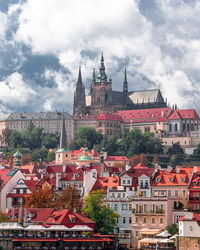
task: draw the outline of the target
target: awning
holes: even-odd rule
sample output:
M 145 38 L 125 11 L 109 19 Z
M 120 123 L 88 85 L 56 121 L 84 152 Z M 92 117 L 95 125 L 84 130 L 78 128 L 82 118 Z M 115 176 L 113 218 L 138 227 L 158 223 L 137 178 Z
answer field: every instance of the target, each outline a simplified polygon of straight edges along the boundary
M 46 230 L 44 231 L 70 231 L 70 228 L 67 227 L 63 225 L 53 225 L 44 229 Z
M 158 237 L 167 238 L 171 236 L 171 234 L 169 234 L 167 230 L 165 230 L 156 235 L 156 237 Z
M 94 230 L 86 225 L 75 225 L 74 227 L 70 228 L 70 231 L 92 231 Z
M 46 241 L 54 242 L 58 241 L 61 239 L 57 239 L 45 238 L 15 238 L 11 241 L 18 242 L 16 241 L 25 242 L 31 242 L 35 241 L 40 242 L 48 242 Z
M 153 235 L 155 235 L 159 233 L 162 229 L 151 229 L 143 228 L 142 230 L 141 228 L 140 234 Z
M 115 240 L 108 238 L 90 238 L 86 239 L 82 238 L 80 240 L 80 238 L 78 239 L 63 239 L 63 241 L 68 242 L 81 242 L 79 241 L 83 242 L 81 241 L 88 242 L 111 242 L 115 241 Z
M 29 231 L 46 231 L 46 228 L 41 225 L 29 225 L 28 227 L 24 228 L 24 230 Z
M 25 229 L 18 224 L 19 223 L 13 222 L 4 222 L 0 224 L 0 230 L 23 230 Z

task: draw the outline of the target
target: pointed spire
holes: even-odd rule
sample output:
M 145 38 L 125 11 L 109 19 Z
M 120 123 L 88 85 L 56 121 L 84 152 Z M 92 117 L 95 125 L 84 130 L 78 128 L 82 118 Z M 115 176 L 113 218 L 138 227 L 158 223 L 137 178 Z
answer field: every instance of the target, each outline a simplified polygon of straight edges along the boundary
M 92 81 L 92 82 L 96 82 L 95 69 L 96 68 L 93 68 Z
M 60 149 L 67 150 L 67 142 L 66 135 L 65 120 L 64 115 L 64 111 L 63 109 L 62 120 L 62 125 L 60 139 Z
M 102 53 L 99 69 L 99 73 L 97 78 L 97 82 L 103 82 L 101 81 L 106 82 L 107 82 L 107 75 L 105 73 L 105 67 L 104 62 L 103 51 Z
M 128 93 L 128 84 L 127 77 L 126 66 L 125 69 L 124 78 L 123 87 L 123 91 L 124 93 Z
M 81 66 L 79 66 L 79 70 L 78 77 L 77 86 L 80 85 L 78 86 L 83 85 L 82 80 L 81 70 Z

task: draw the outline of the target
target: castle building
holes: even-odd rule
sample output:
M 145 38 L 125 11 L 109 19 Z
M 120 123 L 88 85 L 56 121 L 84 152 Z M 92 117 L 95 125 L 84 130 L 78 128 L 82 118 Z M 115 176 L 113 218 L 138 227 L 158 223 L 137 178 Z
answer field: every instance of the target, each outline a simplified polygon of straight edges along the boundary
M 91 95 L 85 96 L 85 89 L 82 81 L 81 72 L 81 67 L 79 70 L 78 79 L 74 96 L 74 101 L 73 116 L 83 116 L 87 114 L 93 115 L 105 113 L 114 113 L 120 110 L 147 109 L 145 108 L 161 108 L 167 106 L 161 93 L 159 89 L 146 90 L 136 91 L 128 91 L 127 73 L 125 68 L 123 87 L 123 91 L 114 91 L 112 88 L 112 78 L 108 79 L 106 74 L 103 54 L 102 54 L 100 63 L 99 72 L 96 78 L 95 69 L 93 69 L 92 81 L 91 85 L 90 94 Z

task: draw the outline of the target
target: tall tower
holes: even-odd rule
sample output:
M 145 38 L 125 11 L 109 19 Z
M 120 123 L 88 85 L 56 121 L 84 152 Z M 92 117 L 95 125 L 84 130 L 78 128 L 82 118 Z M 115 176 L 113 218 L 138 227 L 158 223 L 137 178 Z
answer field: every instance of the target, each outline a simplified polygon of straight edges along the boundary
M 127 76 L 126 67 L 125 70 L 124 76 L 123 89 L 123 93 L 126 94 L 128 93 L 128 85 Z
M 76 115 L 84 115 L 86 114 L 86 110 L 85 93 L 85 88 L 82 81 L 81 71 L 81 67 L 79 67 L 78 79 L 75 92 L 74 93 L 74 98 L 73 113 L 74 117 Z
M 96 79 L 95 75 L 95 71 L 93 70 L 92 84 L 91 87 L 91 108 L 90 113 L 93 114 L 102 113 L 106 111 L 106 102 L 109 92 L 112 91 L 112 80 L 107 81 L 107 76 L 105 72 L 104 58 L 102 53 L 101 59 L 100 61 L 99 72 Z

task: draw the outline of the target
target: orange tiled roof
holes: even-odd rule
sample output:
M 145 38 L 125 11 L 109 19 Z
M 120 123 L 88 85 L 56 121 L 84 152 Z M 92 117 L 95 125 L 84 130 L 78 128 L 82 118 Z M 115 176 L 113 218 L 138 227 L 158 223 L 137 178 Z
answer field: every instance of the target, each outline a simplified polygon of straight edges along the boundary
M 99 177 L 94 185 L 92 189 L 92 191 L 101 190 L 103 190 L 104 195 L 106 192 L 107 194 L 107 189 L 110 188 L 110 189 L 114 189 L 114 190 L 118 188 L 119 184 L 119 178 L 118 176 L 116 177 Z

